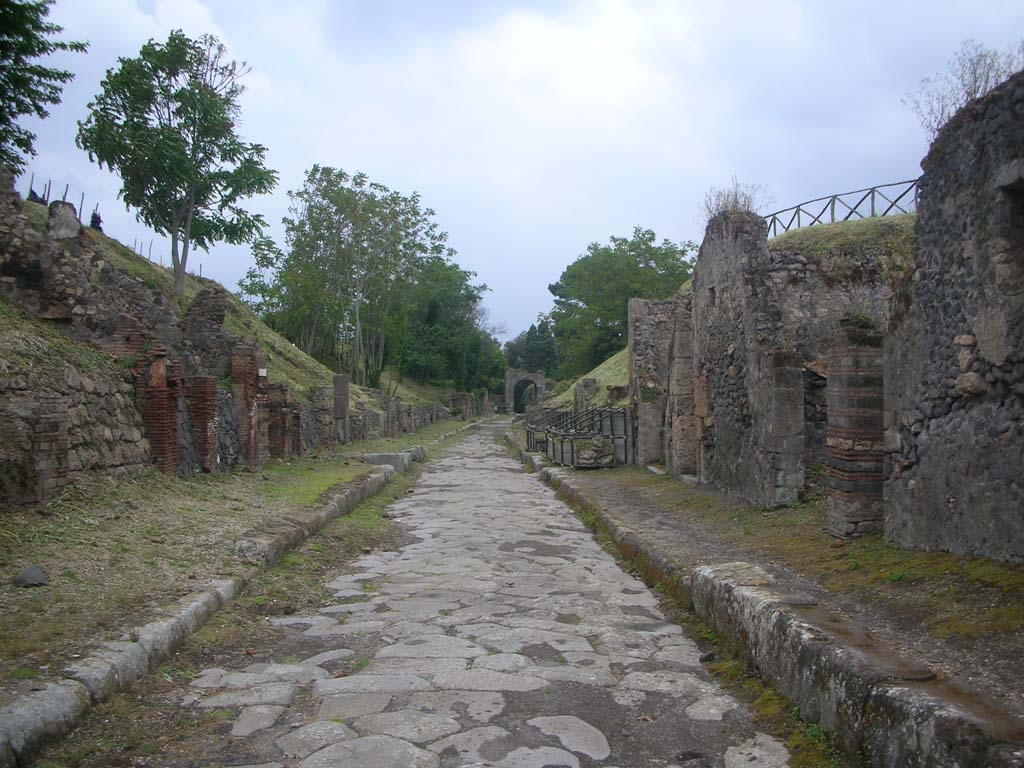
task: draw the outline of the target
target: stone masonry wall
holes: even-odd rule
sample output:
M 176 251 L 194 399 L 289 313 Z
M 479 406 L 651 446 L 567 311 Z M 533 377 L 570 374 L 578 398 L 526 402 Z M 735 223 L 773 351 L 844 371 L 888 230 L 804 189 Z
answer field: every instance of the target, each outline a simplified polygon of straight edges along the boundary
M 148 465 L 151 461 L 150 443 L 143 434 L 143 424 L 133 396 L 133 387 L 127 376 L 116 369 L 112 361 L 109 369 L 81 371 L 69 365 L 63 365 L 63 375 L 56 379 L 44 379 L 30 369 L 14 369 L 0 364 L 0 502 L 35 503 L 51 498 L 77 473 L 88 470 L 102 470 L 120 473 Z
M 698 470 L 702 481 L 739 494 L 752 502 L 773 506 L 795 502 L 806 481 L 808 436 L 819 454 L 823 450 L 817 429 L 808 435 L 805 419 L 805 370 L 821 371 L 829 347 L 843 317 L 860 314 L 883 326 L 886 318 L 885 288 L 878 256 L 870 251 L 831 253 L 812 257 L 793 251 L 768 247 L 765 221 L 755 214 L 727 213 L 711 219 L 699 254 L 693 282 L 694 382 L 698 445 Z
M 635 433 L 635 461 L 640 466 L 664 461 L 664 430 L 675 322 L 676 304 L 674 300 L 660 301 L 633 298 L 628 303 L 629 373 L 629 402 Z
M 922 165 L 925 173 L 920 183 L 914 272 L 895 294 L 890 332 L 885 345 L 886 504 L 885 537 L 902 546 L 985 555 L 1013 562 L 1024 562 L 1024 375 L 1024 75 L 1019 73 L 987 96 L 965 107 L 940 131 Z
M 673 326 L 670 353 L 669 377 L 664 419 L 663 436 L 665 463 L 670 473 L 675 477 L 682 475 L 695 475 L 697 471 L 697 432 L 695 412 L 693 338 L 692 291 L 687 287 L 679 291 L 674 299 Z

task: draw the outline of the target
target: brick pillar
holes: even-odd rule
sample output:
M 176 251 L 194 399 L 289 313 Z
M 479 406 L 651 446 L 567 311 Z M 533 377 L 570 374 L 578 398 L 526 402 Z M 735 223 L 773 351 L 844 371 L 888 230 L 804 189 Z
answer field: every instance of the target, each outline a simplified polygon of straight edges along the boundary
M 161 473 L 178 475 L 180 465 L 176 405 L 177 390 L 173 394 L 169 386 L 169 362 L 166 355 L 166 350 L 156 349 L 151 352 L 151 361 L 147 370 L 143 373 L 141 386 L 143 422 L 150 441 L 155 466 Z
M 881 531 L 883 523 L 883 462 L 884 458 L 883 411 L 882 333 L 853 321 L 844 321 L 828 354 L 827 423 L 826 447 L 829 501 L 826 514 L 826 529 L 834 536 L 844 538 Z
M 334 408 L 333 412 L 334 428 L 333 432 L 336 441 L 343 443 L 349 442 L 349 415 L 350 381 L 348 374 L 335 374 L 333 379 L 334 395 Z
M 196 454 L 202 471 L 209 473 L 216 470 L 218 458 L 218 436 L 216 380 L 211 376 L 196 376 L 184 381 L 184 391 L 193 432 Z

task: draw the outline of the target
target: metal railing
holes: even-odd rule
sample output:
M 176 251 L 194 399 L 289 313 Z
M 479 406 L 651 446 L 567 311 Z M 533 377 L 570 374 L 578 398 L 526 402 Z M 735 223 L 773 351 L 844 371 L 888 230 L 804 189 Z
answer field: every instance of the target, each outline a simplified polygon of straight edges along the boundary
M 592 468 L 606 464 L 596 464 L 581 454 L 579 442 L 601 437 L 612 442 L 611 465 L 615 466 L 633 463 L 633 442 L 631 419 L 628 410 L 619 408 L 596 407 L 591 408 L 564 420 L 556 426 L 549 426 L 545 431 L 545 453 L 551 461 L 564 466 Z
M 818 198 L 765 216 L 768 227 L 768 236 L 773 237 L 791 230 L 807 226 L 866 218 L 905 214 L 916 211 L 919 178 Z
M 554 410 L 545 413 L 526 423 L 527 447 L 528 451 L 546 453 L 546 430 L 551 427 L 558 427 L 568 422 L 572 417 L 572 412 L 565 410 Z

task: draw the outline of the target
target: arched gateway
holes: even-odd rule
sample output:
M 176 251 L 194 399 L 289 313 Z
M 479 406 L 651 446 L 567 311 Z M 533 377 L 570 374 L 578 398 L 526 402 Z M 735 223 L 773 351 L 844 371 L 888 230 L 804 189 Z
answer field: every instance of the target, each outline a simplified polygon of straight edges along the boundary
M 525 410 L 525 394 L 531 385 L 535 387 L 535 395 L 538 400 L 546 395 L 546 382 L 544 373 L 514 370 L 506 372 L 505 393 L 505 403 L 510 412 L 522 414 Z

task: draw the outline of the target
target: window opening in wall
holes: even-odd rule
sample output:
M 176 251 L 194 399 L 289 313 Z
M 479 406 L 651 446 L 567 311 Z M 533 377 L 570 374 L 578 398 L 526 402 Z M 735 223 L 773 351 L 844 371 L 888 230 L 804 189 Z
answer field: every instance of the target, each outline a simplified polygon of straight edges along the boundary
M 1007 242 L 1007 249 L 996 257 L 1001 264 L 997 267 L 997 285 L 1011 293 L 1024 293 L 1024 178 L 1000 188 L 1005 206 L 1005 216 L 1002 235 Z
M 712 286 L 713 287 L 709 287 L 709 300 L 710 306 L 714 307 L 716 304 L 716 288 Z

